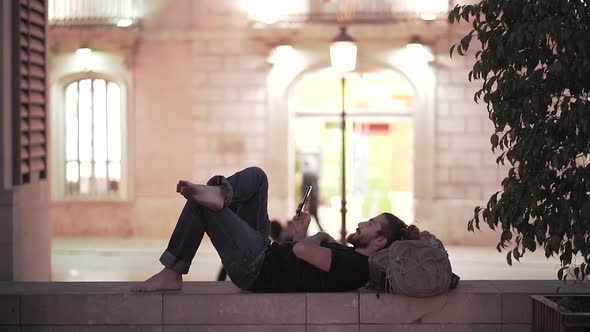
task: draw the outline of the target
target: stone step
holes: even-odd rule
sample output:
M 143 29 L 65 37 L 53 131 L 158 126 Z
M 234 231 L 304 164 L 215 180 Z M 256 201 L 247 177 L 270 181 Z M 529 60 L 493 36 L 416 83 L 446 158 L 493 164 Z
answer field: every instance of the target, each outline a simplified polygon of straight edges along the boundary
M 185 282 L 183 290 L 148 293 L 132 293 L 127 290 L 134 283 L 124 282 L 43 283 L 29 282 L 0 282 L 0 331 L 195 331 L 351 331 L 390 331 L 394 330 L 423 332 L 430 331 L 495 331 L 530 331 L 532 319 L 532 304 L 529 294 L 582 293 L 590 293 L 589 283 L 565 285 L 560 281 L 521 280 L 505 281 L 462 281 L 458 288 L 444 295 L 428 298 L 413 298 L 364 290 L 340 293 L 253 293 L 240 291 L 230 282 Z

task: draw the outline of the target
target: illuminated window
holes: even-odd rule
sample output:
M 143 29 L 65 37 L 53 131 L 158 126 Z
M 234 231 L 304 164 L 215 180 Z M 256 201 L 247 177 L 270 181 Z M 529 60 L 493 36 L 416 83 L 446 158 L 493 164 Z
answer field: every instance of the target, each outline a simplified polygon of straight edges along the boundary
M 121 89 L 117 83 L 102 79 L 84 79 L 68 83 L 65 90 L 65 167 L 65 196 L 118 196 L 122 177 L 121 156 L 122 145 L 121 134 Z

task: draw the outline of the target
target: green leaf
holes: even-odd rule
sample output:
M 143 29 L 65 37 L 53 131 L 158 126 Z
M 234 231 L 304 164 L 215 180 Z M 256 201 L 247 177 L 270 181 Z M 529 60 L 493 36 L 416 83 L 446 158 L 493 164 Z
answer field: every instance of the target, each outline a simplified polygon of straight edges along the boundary
M 513 250 L 513 255 L 516 260 L 519 261 L 519 259 L 521 256 L 520 251 L 519 253 L 518 247 L 515 247 Z
M 501 242 L 508 241 L 510 241 L 512 237 L 512 232 L 509 230 L 506 229 L 502 232 L 501 237 Z
M 469 19 L 469 11 L 464 9 L 466 9 L 466 5 L 463 9 L 463 10 L 460 15 L 462 19 L 463 18 L 466 21 L 470 20 Z
M 523 244 L 524 248 L 528 249 L 529 251 L 534 252 L 536 248 L 536 244 L 534 239 L 534 235 L 531 233 L 526 233 L 523 238 Z
M 460 43 L 461 43 L 461 46 L 464 51 L 467 51 L 469 47 L 472 37 L 472 35 L 465 35 L 467 36 L 463 37 Z
M 497 134 L 495 132 L 492 136 L 491 134 L 490 141 L 491 143 L 493 148 L 494 148 L 498 146 L 499 138 Z

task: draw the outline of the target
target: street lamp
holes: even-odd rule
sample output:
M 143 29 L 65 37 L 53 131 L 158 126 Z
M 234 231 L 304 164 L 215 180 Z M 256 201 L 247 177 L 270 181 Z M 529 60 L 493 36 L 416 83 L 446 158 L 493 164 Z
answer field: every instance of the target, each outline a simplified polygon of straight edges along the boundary
M 330 56 L 332 68 L 344 74 L 345 72 L 354 71 L 356 67 L 357 47 L 356 42 L 347 32 L 345 27 L 340 27 L 340 32 L 336 38 L 332 42 L 330 46 Z
M 332 42 L 330 46 L 330 52 L 331 66 L 341 74 L 341 96 L 342 100 L 341 119 L 341 130 L 342 140 L 341 155 L 342 159 L 341 206 L 341 242 L 345 243 L 346 235 L 346 148 L 346 117 L 345 90 L 346 82 L 345 73 L 355 70 L 356 66 L 357 50 L 357 46 L 355 41 L 347 32 L 345 27 L 340 27 L 340 33 Z

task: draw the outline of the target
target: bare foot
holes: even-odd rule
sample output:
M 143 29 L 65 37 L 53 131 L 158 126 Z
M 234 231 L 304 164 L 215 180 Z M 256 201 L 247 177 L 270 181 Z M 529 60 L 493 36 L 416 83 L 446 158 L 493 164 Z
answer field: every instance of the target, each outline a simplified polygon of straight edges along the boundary
M 196 184 L 183 180 L 179 180 L 176 191 L 187 199 L 191 199 L 199 203 L 213 211 L 218 211 L 223 208 L 224 200 L 224 194 L 221 186 L 211 186 Z
M 175 271 L 165 268 L 156 274 L 145 281 L 130 288 L 130 291 L 135 292 L 151 292 L 163 290 L 181 290 L 183 283 L 182 276 Z

